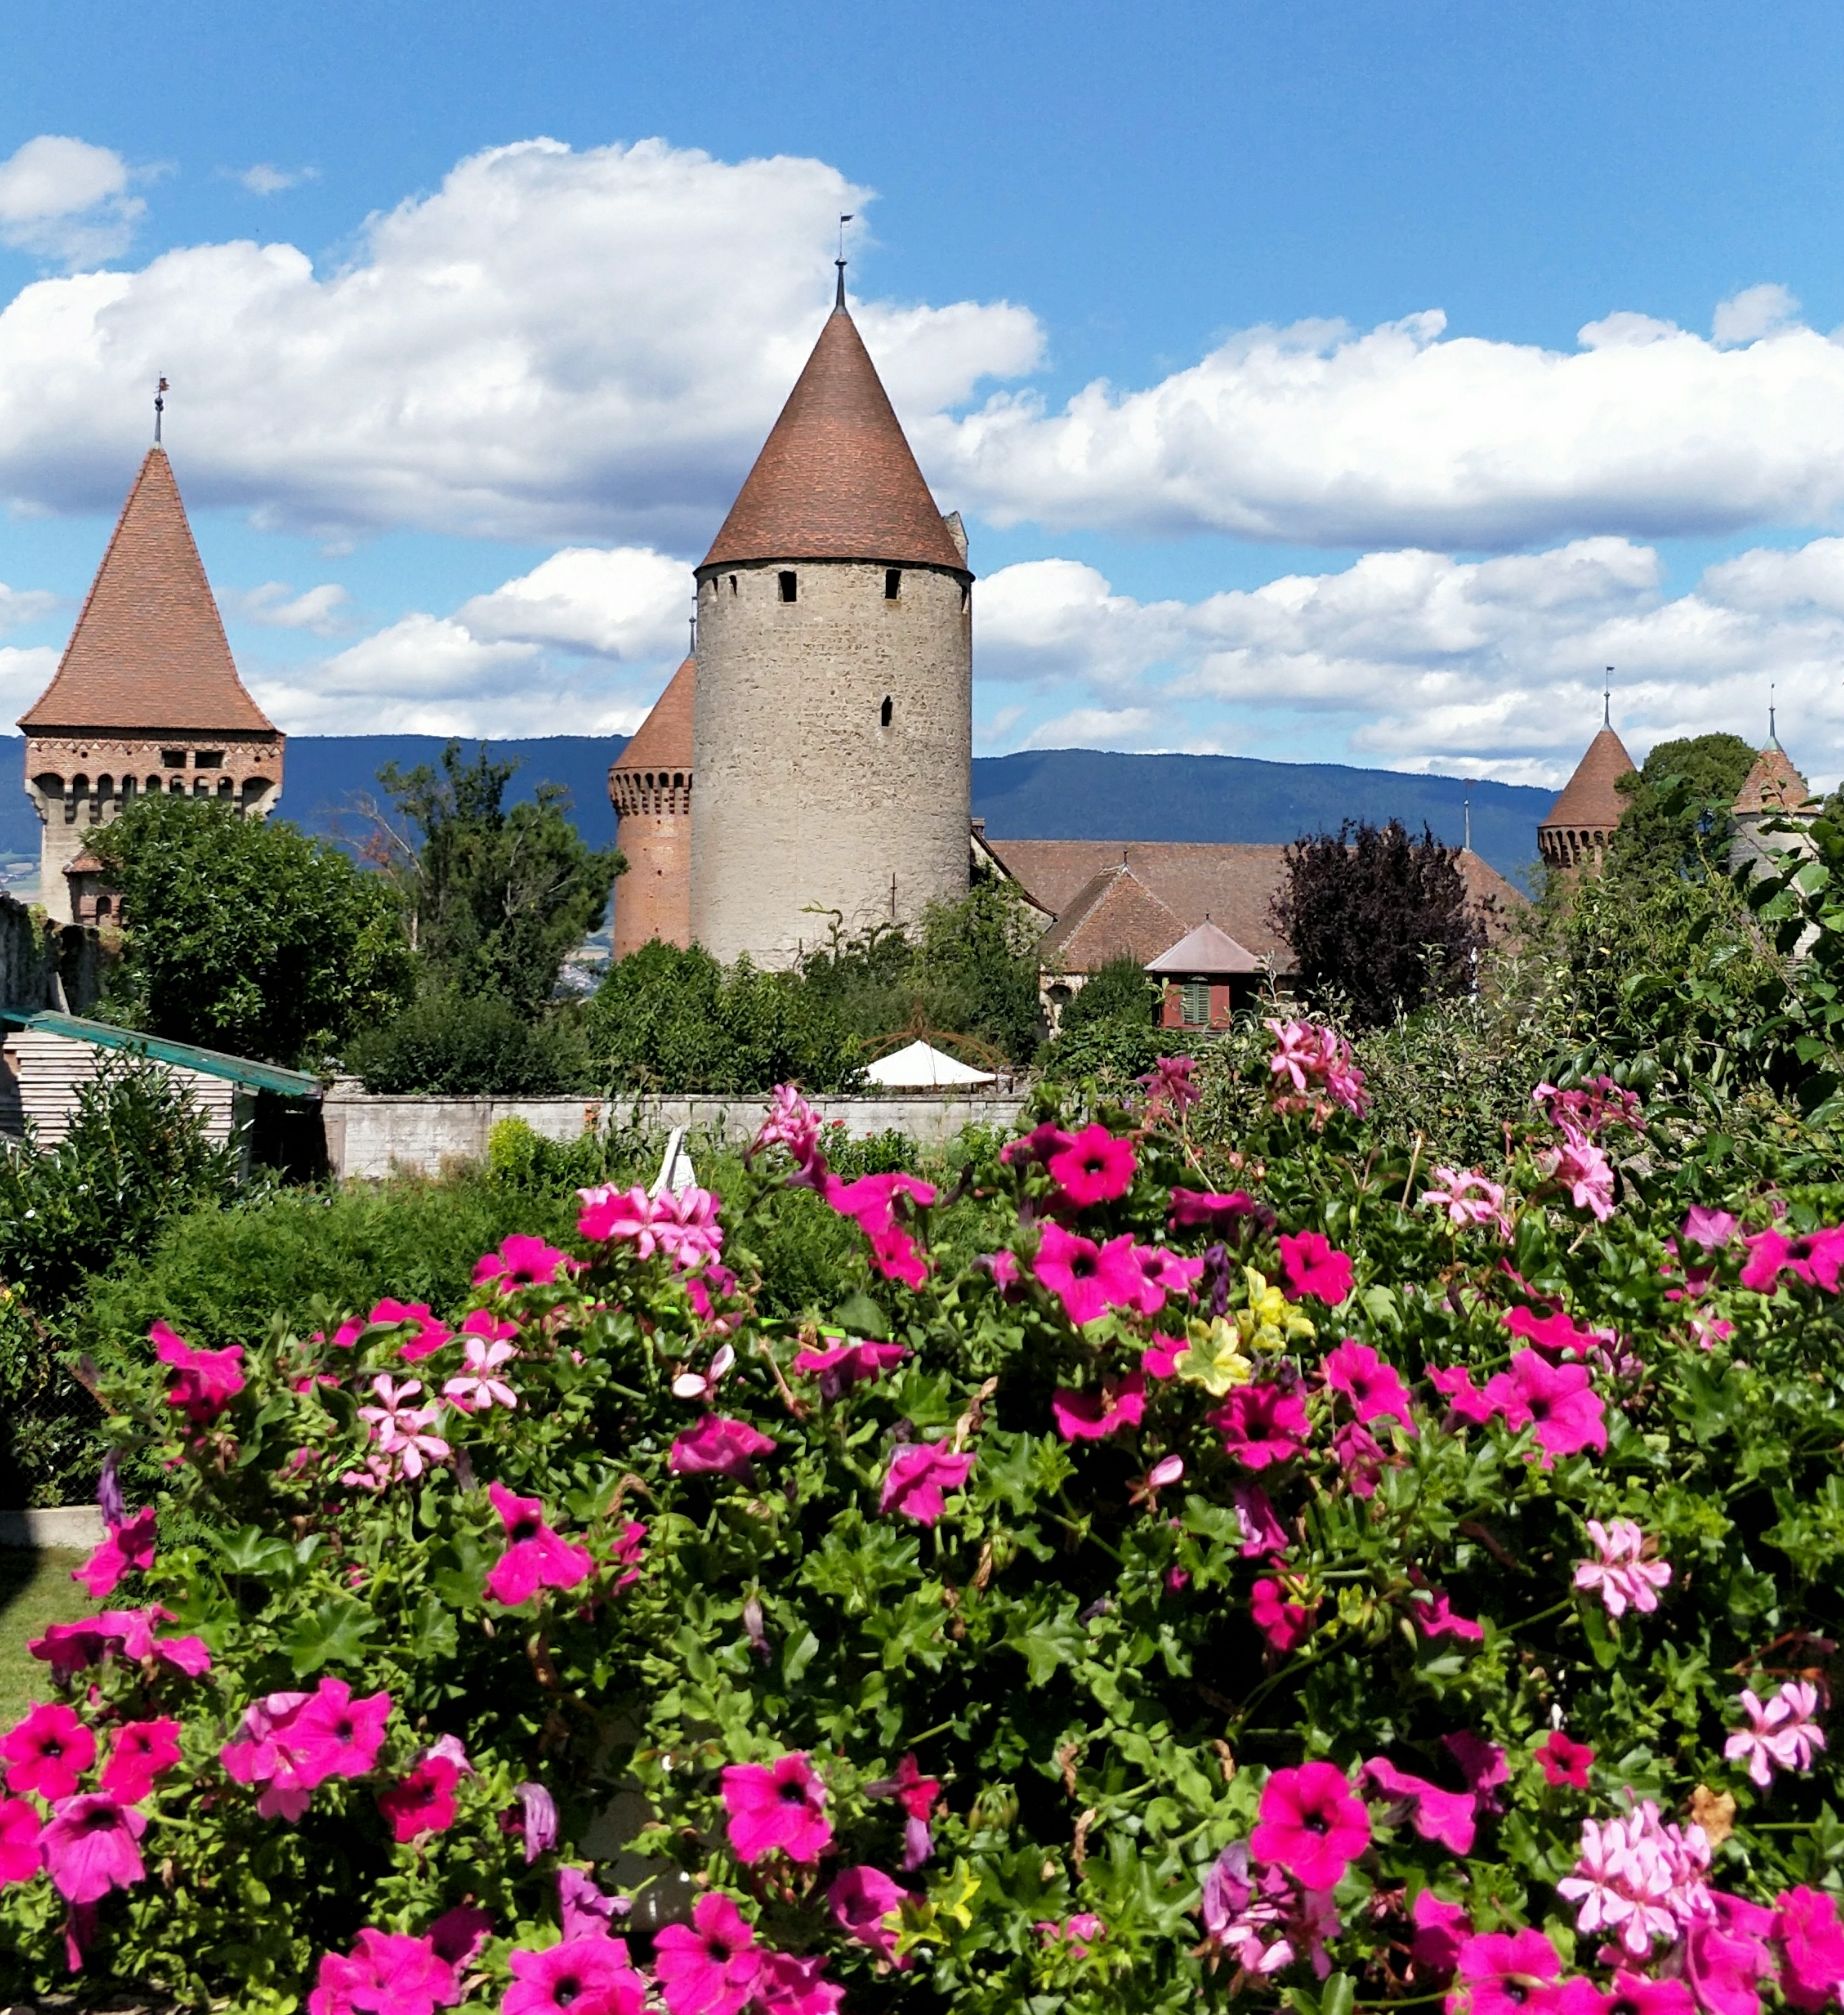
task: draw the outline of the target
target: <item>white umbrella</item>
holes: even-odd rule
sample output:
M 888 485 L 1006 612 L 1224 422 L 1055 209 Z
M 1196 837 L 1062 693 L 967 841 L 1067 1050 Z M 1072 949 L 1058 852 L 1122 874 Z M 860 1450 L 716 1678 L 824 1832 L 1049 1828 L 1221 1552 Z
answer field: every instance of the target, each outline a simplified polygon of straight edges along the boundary
M 978 1071 L 918 1039 L 905 1047 L 869 1065 L 865 1074 L 871 1082 L 882 1087 L 909 1089 L 983 1085 L 995 1082 L 994 1074 Z

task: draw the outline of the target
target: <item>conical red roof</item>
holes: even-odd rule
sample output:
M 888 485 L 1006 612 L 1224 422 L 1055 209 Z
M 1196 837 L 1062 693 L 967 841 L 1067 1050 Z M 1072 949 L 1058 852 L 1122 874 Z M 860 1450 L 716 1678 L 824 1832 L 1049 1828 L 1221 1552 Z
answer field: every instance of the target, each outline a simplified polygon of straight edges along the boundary
M 1618 780 L 1637 769 L 1612 726 L 1602 726 L 1542 824 L 1595 830 L 1611 828 L 1619 823 L 1629 801 L 1617 788 Z
M 229 730 L 276 732 L 239 679 L 166 453 L 158 446 L 149 450 L 124 507 L 54 680 L 18 725 L 31 730 L 137 729 L 208 733 Z
M 1816 804 L 1808 785 L 1776 740 L 1760 750 L 1731 810 L 1740 815 L 1780 812 L 1800 812 Z
M 965 573 L 966 563 L 937 509 L 860 334 L 842 305 L 831 316 L 703 563 L 706 567 L 781 559 L 848 559 L 897 564 L 932 565 Z
M 611 766 L 614 771 L 652 770 L 690 772 L 693 760 L 693 713 L 696 679 L 696 660 L 689 655 L 680 665 L 648 716 Z

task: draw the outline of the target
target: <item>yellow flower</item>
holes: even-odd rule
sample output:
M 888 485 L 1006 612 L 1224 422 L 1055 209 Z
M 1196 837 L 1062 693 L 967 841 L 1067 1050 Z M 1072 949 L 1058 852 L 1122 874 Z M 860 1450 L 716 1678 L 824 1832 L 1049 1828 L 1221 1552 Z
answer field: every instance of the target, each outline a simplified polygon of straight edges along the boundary
M 1223 1397 L 1231 1388 L 1250 1382 L 1254 1367 L 1242 1350 L 1238 1326 L 1223 1318 L 1216 1318 L 1207 1323 L 1195 1320 L 1187 1324 L 1188 1347 L 1177 1360 L 1177 1374 L 1182 1380 L 1202 1386 L 1212 1397 Z
M 1236 1321 L 1243 1343 L 1252 1350 L 1269 1353 L 1285 1350 L 1290 1340 L 1310 1340 L 1316 1335 L 1313 1323 L 1256 1269 L 1244 1267 L 1249 1306 L 1236 1312 Z

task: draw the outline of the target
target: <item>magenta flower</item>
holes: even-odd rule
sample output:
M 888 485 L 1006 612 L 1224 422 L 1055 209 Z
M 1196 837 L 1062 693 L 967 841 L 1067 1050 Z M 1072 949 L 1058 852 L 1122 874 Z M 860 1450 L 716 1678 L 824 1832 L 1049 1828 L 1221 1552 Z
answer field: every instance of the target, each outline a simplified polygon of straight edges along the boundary
M 180 1760 L 180 1722 L 171 1718 L 129 1721 L 116 1728 L 99 1782 L 102 1790 L 125 1804 L 137 1803 L 150 1794 L 157 1779 Z
M 1447 2005 L 1456 2015 L 1522 2015 L 1542 1984 L 1557 1979 L 1561 1959 L 1543 1932 L 1530 1928 L 1519 1932 L 1477 1934 L 1460 1939 L 1454 1989 Z
M 1186 1110 L 1201 1101 L 1202 1093 L 1194 1081 L 1195 1059 L 1187 1055 L 1156 1058 L 1152 1071 L 1136 1077 L 1135 1082 L 1146 1091 L 1146 1119 L 1156 1123 L 1174 1113 L 1181 1117 Z
M 1813 2012 L 1844 2001 L 1844 1932 L 1836 1896 L 1807 1887 L 1796 1887 L 1781 1893 L 1775 1900 L 1773 1936 L 1781 1957 L 1780 1985 L 1790 2007 Z
M 1225 1193 L 1195 1191 L 1175 1186 L 1170 1193 L 1168 1224 L 1174 1229 L 1203 1227 L 1221 1234 L 1233 1229 L 1240 1220 L 1261 1215 L 1261 1208 L 1245 1190 Z
M 906 1753 L 893 1777 L 865 1786 L 865 1795 L 874 1798 L 894 1797 L 905 1812 L 904 1872 L 912 1872 L 930 1859 L 933 1849 L 930 1821 L 934 1807 L 941 1795 L 941 1780 L 922 1774 L 914 1753 Z
M 416 1764 L 407 1776 L 379 1793 L 377 1803 L 397 1843 L 405 1843 L 426 1834 L 447 1831 L 456 1818 L 454 1788 L 461 1774 L 456 1764 L 447 1757 L 431 1754 Z
M 1769 1941 L 1775 1913 L 1735 1895 L 1712 1890 L 1708 1892 L 1709 1914 L 1691 1920 L 1682 1948 L 1684 1973 L 1700 2007 L 1711 2015 L 1759 2015 L 1759 1984 L 1773 1967 Z
M 158 1360 L 174 1369 L 167 1385 L 166 1403 L 181 1410 L 194 1427 L 209 1426 L 244 1386 L 241 1345 L 213 1351 L 194 1348 L 162 1321 L 156 1321 L 148 1331 Z
M 1348 1338 L 1323 1357 L 1321 1367 L 1327 1388 L 1350 1401 L 1359 1423 L 1367 1424 L 1380 1418 L 1393 1418 L 1413 1436 L 1416 1431 L 1408 1389 L 1395 1369 L 1381 1360 L 1373 1348 Z
M 32 1792 L 52 1804 L 71 1797 L 96 1757 L 96 1737 L 68 1705 L 33 1704 L 27 1713 L 0 1741 L 0 1757 L 5 1760 L 7 1788 L 16 1796 Z
M 1587 1520 L 1587 1531 L 1599 1557 L 1576 1563 L 1572 1586 L 1586 1590 L 1598 1589 L 1608 1613 L 1617 1619 L 1630 1607 L 1642 1614 L 1658 1609 L 1658 1591 L 1669 1585 L 1673 1573 L 1668 1563 L 1652 1557 L 1657 1547 L 1632 1520 L 1616 1519 L 1606 1522 Z
M 1232 1486 L 1231 1496 L 1241 1538 L 1240 1553 L 1245 1559 L 1268 1555 L 1278 1560 L 1286 1554 L 1289 1537 L 1277 1518 L 1271 1499 L 1262 1488 L 1253 1484 L 1238 1483 Z M 1167 1462 L 1177 1462 L 1178 1458 L 1170 1457 Z
M 487 1590 L 498 1602 L 515 1607 L 531 1599 L 541 1588 L 574 1589 L 594 1571 L 594 1559 L 587 1549 L 565 1541 L 544 1519 L 542 1499 L 519 1497 L 496 1482 L 489 1485 L 488 1495 L 501 1520 L 509 1544 L 487 1577 Z
M 1297 1234 L 1279 1234 L 1278 1243 L 1284 1291 L 1290 1299 L 1314 1298 L 1332 1307 L 1342 1303 L 1350 1294 L 1353 1283 L 1353 1268 L 1349 1255 L 1333 1247 L 1322 1233 L 1310 1230 Z
M 1429 1382 L 1448 1400 L 1450 1425 L 1455 1421 L 1464 1421 L 1480 1426 L 1498 1417 L 1498 1409 L 1474 1383 L 1467 1366 L 1458 1365 L 1429 1369 Z
M 308 1807 L 315 1781 L 306 1774 L 305 1751 L 295 1738 L 295 1723 L 311 1695 L 300 1691 L 274 1692 L 246 1707 L 238 1734 L 219 1748 L 220 1763 L 235 1783 L 262 1786 L 257 1809 L 264 1817 L 297 1820 Z
M 41 1823 L 37 1809 L 23 1798 L 0 1799 L 0 1887 L 31 1881 L 43 1865 L 40 1847 Z
M 1199 1908 L 1208 1941 L 1234 1958 L 1240 1974 L 1259 1980 L 1289 1967 L 1299 1958 L 1308 1958 L 1322 1980 L 1331 1971 L 1323 1947 L 1340 1928 L 1325 1891 L 1302 1892 L 1278 1867 L 1252 1869 L 1248 1842 L 1235 1841 L 1224 1849 L 1204 1880 Z
M 583 1870 L 565 1863 L 557 1869 L 559 1920 L 564 1940 L 608 1932 L 618 1916 L 625 1915 L 630 1907 L 626 1901 L 606 1893 Z
M 109 1610 L 83 1622 L 50 1625 L 42 1637 L 28 1641 L 29 1654 L 50 1664 L 54 1680 L 65 1684 L 86 1668 L 116 1654 L 135 1664 L 153 1659 L 195 1678 L 211 1668 L 211 1656 L 202 1641 L 194 1636 L 155 1636 L 154 1625 L 172 1619 L 172 1613 L 156 1605 L 143 1610 Z
M 753 1481 L 753 1460 L 777 1447 L 774 1439 L 741 1420 L 707 1413 L 693 1430 L 676 1438 L 669 1451 L 668 1470 L 675 1474 L 713 1473 L 746 1482 Z
M 1746 1236 L 1747 1258 L 1740 1275 L 1741 1286 L 1770 1295 L 1776 1293 L 1781 1275 L 1788 1274 L 1806 1286 L 1816 1286 L 1829 1294 L 1837 1295 L 1844 1262 L 1844 1226 L 1791 1237 L 1773 1228 Z
M 1468 1731 L 1443 1736 L 1441 1745 L 1461 1782 L 1458 1791 L 1400 1770 L 1381 1757 L 1365 1764 L 1361 1775 L 1393 1799 L 1392 1824 L 1408 1816 L 1417 1834 L 1464 1856 L 1472 1851 L 1478 1816 L 1500 1808 L 1499 1789 L 1508 1781 L 1509 1771 L 1504 1750 Z
M 1551 1358 L 1572 1357 L 1583 1360 L 1606 1354 L 1608 1345 L 1618 1345 L 1614 1332 L 1583 1329 L 1560 1306 L 1541 1318 L 1529 1307 L 1518 1306 L 1505 1311 L 1502 1317 L 1503 1324 L 1511 1333 L 1522 1338 Z
M 1411 1956 L 1417 1965 L 1438 1976 L 1450 1976 L 1456 1968 L 1461 1942 L 1471 1934 L 1471 1920 L 1464 1905 L 1440 1899 L 1432 1889 L 1422 1889 L 1416 1897 L 1410 1913 L 1414 1929 L 1411 1941 Z
M 945 1509 L 944 1494 L 963 1487 L 975 1462 L 972 1453 L 955 1453 L 943 1443 L 907 1443 L 894 1450 L 881 1490 L 879 1511 L 905 1516 L 924 1526 L 933 1526 Z
M 1534 1750 L 1548 1784 L 1553 1787 L 1567 1786 L 1578 1789 L 1589 1788 L 1589 1772 L 1595 1753 L 1591 1747 L 1574 1741 L 1561 1730 L 1552 1730 Z
M 443 1955 L 433 1931 L 420 1938 L 366 1927 L 358 1933 L 351 1955 L 322 1954 L 308 2006 L 309 2015 L 430 2015 L 461 2000 L 455 1961 Z
M 84 1586 L 93 1600 L 100 1601 L 110 1595 L 128 1572 L 145 1572 L 155 1561 L 155 1508 L 149 1505 L 119 1524 L 115 1524 L 81 1567 L 71 1571 L 71 1578 Z
M 737 2015 L 755 1991 L 765 1956 L 755 1942 L 753 1931 L 729 1897 L 708 1890 L 694 1903 L 691 1925 L 668 1925 L 656 1936 L 654 1965 L 669 2015 Z M 505 2010 L 505 2015 L 552 2015 L 535 2005 L 528 2011 Z
M 1047 1170 L 1063 1199 L 1078 1209 L 1119 1198 L 1131 1187 L 1137 1160 L 1130 1141 L 1116 1137 L 1100 1124 L 1089 1124 L 1048 1159 Z
M 721 1774 L 729 1840 L 739 1859 L 751 1864 L 773 1851 L 784 1851 L 796 1863 L 811 1864 L 832 1844 L 831 1828 L 824 1816 L 826 1788 L 804 1752 L 788 1752 L 771 1765 L 727 1765 Z
M 66 1799 L 58 1805 L 41 1833 L 39 1847 L 53 1884 L 70 1904 L 94 1903 L 114 1888 L 127 1888 L 144 1879 L 145 1871 L 137 1843 L 148 1823 L 143 1814 L 105 1794 L 90 1794 Z
M 1076 1137 L 1051 1122 L 1043 1122 L 1023 1136 L 1008 1142 L 1000 1153 L 1000 1161 L 1008 1167 L 1020 1162 L 1047 1164 L 1052 1157 L 1070 1146 Z
M 1103 1245 L 1068 1231 L 1056 1222 L 1046 1222 L 1032 1266 L 1036 1279 L 1060 1299 L 1070 1320 L 1079 1325 L 1095 1321 L 1114 1307 L 1133 1307 L 1141 1294 L 1144 1276 L 1135 1255 L 1132 1237 L 1125 1233 Z
M 937 1193 L 935 1186 L 904 1172 L 886 1172 L 869 1175 L 847 1182 L 829 1175 L 822 1187 L 823 1198 L 834 1211 L 857 1222 L 867 1235 L 893 1224 L 899 1199 L 924 1208 L 935 1203 Z
M 515 1950 L 508 1957 L 513 1980 L 500 2004 L 501 2015 L 645 2015 L 645 1981 L 633 1967 L 625 1941 L 596 1933 L 572 1938 L 541 1951 Z M 689 2010 L 674 2009 L 674 2015 L 691 2015 Z
M 843 2001 L 843 1989 L 823 1977 L 827 1958 L 821 1954 L 802 1956 L 781 1952 L 763 1951 L 754 1989 L 755 2004 L 767 2015 L 837 2015 Z
M 785 1146 L 795 1163 L 798 1176 L 810 1176 L 819 1157 L 822 1117 L 793 1084 L 785 1083 L 774 1087 L 767 1115 L 744 1157 L 746 1163 L 771 1146 Z
M 1421 1587 L 1410 1592 L 1409 1615 L 1423 1637 L 1432 1640 L 1447 1636 L 1466 1642 L 1483 1642 L 1484 1628 L 1478 1621 L 1460 1616 L 1453 1610 L 1446 1592 Z
M 449 1339 L 450 1331 L 435 1317 L 428 1303 L 408 1303 L 388 1296 L 375 1304 L 369 1314 L 367 1327 L 407 1327 L 413 1332 L 400 1346 L 397 1354 L 402 1361 L 414 1362 L 430 1355 L 443 1347 Z
M 1534 1157 L 1540 1176 L 1566 1192 L 1575 1207 L 1589 1210 L 1597 1221 L 1606 1221 L 1613 1213 L 1613 1169 L 1602 1149 L 1587 1137 L 1565 1126 L 1561 1144 L 1540 1150 Z
M 362 1777 L 374 1768 L 392 1706 L 391 1694 L 382 1690 L 356 1700 L 347 1681 L 328 1677 L 321 1680 L 315 1693 L 304 1702 L 292 1724 L 292 1736 L 302 1758 L 301 1775 L 313 1785 L 333 1776 Z
M 1261 1794 L 1257 1822 L 1249 1841 L 1255 1859 L 1281 1866 L 1306 1889 L 1329 1890 L 1337 1886 L 1350 1862 L 1369 1846 L 1370 1820 L 1362 1801 L 1353 1795 L 1344 1772 L 1330 1763 L 1318 1762 L 1273 1771 Z
M 1419 1205 L 1436 1207 L 1454 1227 L 1493 1228 L 1506 1240 L 1512 1229 L 1504 1207 L 1505 1187 L 1489 1179 L 1478 1169 L 1463 1171 L 1440 1165 L 1430 1171 L 1431 1185 L 1421 1195 Z
M 1729 1212 L 1693 1203 L 1688 1209 L 1682 1227 L 1683 1237 L 1711 1252 L 1725 1248 L 1732 1242 L 1739 1227 L 1738 1219 Z
M 443 1398 L 462 1412 L 487 1411 L 497 1405 L 513 1410 L 519 1403 L 514 1389 L 499 1375 L 504 1366 L 520 1355 L 513 1343 L 470 1336 L 463 1341 L 463 1372 L 443 1383 Z
M 834 1401 L 857 1384 L 874 1380 L 912 1355 L 907 1346 L 889 1342 L 867 1341 L 845 1341 L 799 1351 L 791 1362 L 794 1372 L 817 1375 L 822 1396 Z
M 879 1275 L 918 1290 L 927 1278 L 929 1267 L 916 1241 L 903 1226 L 890 1221 L 867 1232 L 870 1262 Z
M 894 1960 L 900 1907 L 909 1899 L 909 1891 L 874 1867 L 862 1864 L 844 1870 L 827 1889 L 827 1904 L 836 1923 L 849 1938 L 874 1950 L 882 1959 Z
M 650 1259 L 659 1247 L 653 1231 L 653 1206 L 645 1188 L 638 1185 L 621 1192 L 610 1185 L 578 1190 L 582 1206 L 578 1220 L 578 1232 L 585 1239 L 633 1244 L 638 1259 Z
M 1225 1452 L 1249 1469 L 1259 1471 L 1304 1453 L 1310 1428 L 1305 1400 L 1296 1392 L 1271 1381 L 1258 1381 L 1233 1389 L 1208 1420 L 1223 1434 Z
M 1135 1246 L 1134 1257 L 1142 1272 L 1142 1285 L 1133 1305 L 1141 1314 L 1154 1315 L 1160 1313 L 1169 1297 L 1192 1297 L 1205 1265 L 1203 1258 L 1176 1254 L 1169 1246 Z
M 1535 1349 L 1526 1349 L 1513 1356 L 1509 1370 L 1492 1376 L 1483 1391 L 1487 1401 L 1514 1432 L 1531 1425 L 1543 1452 L 1542 1467 L 1550 1467 L 1555 1457 L 1590 1449 L 1605 1453 L 1607 1442 L 1603 1404 L 1593 1391 L 1588 1370 L 1577 1364 L 1550 1365 Z
M 578 1265 L 566 1253 L 537 1237 L 514 1233 L 503 1240 L 495 1252 L 481 1256 L 473 1269 L 472 1282 L 476 1287 L 492 1282 L 503 1293 L 535 1285 L 553 1285 Z
M 1251 1619 L 1274 1651 L 1284 1654 L 1293 1650 L 1311 1634 L 1316 1609 L 1287 1598 L 1279 1581 L 1271 1577 L 1260 1577 L 1253 1583 L 1250 1602 Z
M 1058 1433 L 1066 1441 L 1104 1439 L 1127 1427 L 1139 1426 L 1144 1414 L 1145 1376 L 1137 1371 L 1120 1378 L 1105 1379 L 1100 1390 L 1081 1394 L 1067 1388 L 1057 1388 L 1052 1399 L 1052 1414 Z

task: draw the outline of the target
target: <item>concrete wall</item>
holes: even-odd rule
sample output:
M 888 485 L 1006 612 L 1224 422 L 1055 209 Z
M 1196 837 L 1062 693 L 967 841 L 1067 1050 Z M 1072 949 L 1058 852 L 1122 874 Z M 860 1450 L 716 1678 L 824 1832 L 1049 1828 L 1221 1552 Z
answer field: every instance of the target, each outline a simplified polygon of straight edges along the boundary
M 704 1137 L 745 1145 L 760 1127 L 765 1108 L 763 1099 L 651 1098 L 602 1102 L 578 1099 L 461 1099 L 373 1096 L 342 1080 L 331 1089 L 322 1107 L 329 1163 L 337 1178 L 381 1178 L 396 1168 L 435 1174 L 446 1159 L 484 1159 L 492 1126 L 508 1116 L 522 1119 L 543 1138 L 567 1142 L 592 1129 L 636 1124 L 656 1133 L 681 1125 Z M 896 1130 L 927 1146 L 943 1144 L 970 1123 L 1009 1129 L 1019 1114 L 1020 1094 L 817 1099 L 813 1102 L 827 1120 L 842 1120 L 853 1139 Z
M 971 739 L 971 623 L 969 577 L 942 569 L 903 567 L 897 596 L 888 598 L 883 563 L 790 560 L 701 571 L 694 738 L 697 805 L 692 828 L 692 930 L 695 940 L 725 963 L 746 952 L 760 964 L 780 966 L 828 938 L 827 912 L 838 912 L 847 928 L 915 916 L 929 901 L 963 896 L 968 885 Z M 779 574 L 794 574 L 797 599 L 780 600 Z
M 58 1009 L 77 1014 L 85 1013 L 100 995 L 104 974 L 103 952 L 96 931 L 74 926 L 44 928 L 25 905 L 0 894 L 0 1005 L 29 1009 Z

